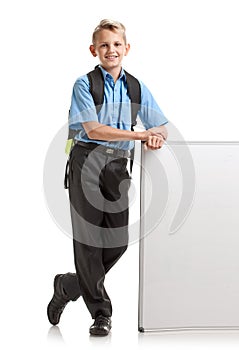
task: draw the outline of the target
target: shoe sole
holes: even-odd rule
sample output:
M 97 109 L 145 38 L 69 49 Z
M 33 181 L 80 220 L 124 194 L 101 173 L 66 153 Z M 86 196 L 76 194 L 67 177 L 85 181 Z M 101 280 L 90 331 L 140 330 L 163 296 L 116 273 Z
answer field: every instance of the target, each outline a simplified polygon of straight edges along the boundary
M 93 336 L 107 336 L 110 332 L 111 331 L 107 332 L 102 331 L 104 332 L 97 331 L 93 332 L 95 331 L 90 331 L 90 335 Z

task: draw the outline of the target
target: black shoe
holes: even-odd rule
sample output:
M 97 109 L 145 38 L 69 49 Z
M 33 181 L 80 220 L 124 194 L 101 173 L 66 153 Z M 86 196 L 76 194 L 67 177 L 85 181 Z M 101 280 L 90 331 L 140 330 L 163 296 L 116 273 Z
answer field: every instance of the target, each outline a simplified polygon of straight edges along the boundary
M 93 324 L 90 328 L 90 330 L 89 330 L 91 335 L 104 336 L 108 335 L 110 331 L 111 327 L 111 319 L 110 317 L 106 317 L 102 315 L 98 315 L 100 316 L 97 316 Z
M 59 274 L 55 276 L 54 283 L 54 293 L 52 298 L 47 308 L 47 314 L 49 321 L 52 325 L 56 325 L 59 323 L 61 315 L 67 303 L 71 300 L 65 293 L 62 286 L 62 280 L 63 274 Z

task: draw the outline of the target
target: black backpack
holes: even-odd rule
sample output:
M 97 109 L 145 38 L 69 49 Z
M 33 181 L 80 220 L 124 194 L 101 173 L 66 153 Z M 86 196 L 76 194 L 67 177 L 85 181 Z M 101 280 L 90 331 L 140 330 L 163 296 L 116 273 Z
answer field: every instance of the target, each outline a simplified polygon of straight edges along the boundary
M 94 70 L 90 71 L 87 75 L 89 80 L 90 88 L 90 92 L 93 98 L 97 114 L 100 112 L 104 99 L 104 78 L 101 70 L 99 66 L 97 65 Z M 128 94 L 131 101 L 131 130 L 133 131 L 134 126 L 137 124 L 137 115 L 140 108 L 141 100 L 141 89 L 139 81 L 133 76 L 124 70 L 126 77 Z M 79 130 L 75 130 L 68 128 L 68 137 L 66 146 L 65 150 L 66 154 L 70 154 L 70 152 L 74 145 L 74 137 L 78 134 Z M 132 172 L 133 159 L 134 149 L 132 152 L 130 168 Z M 67 181 L 67 176 L 65 176 L 65 188 L 68 188 Z M 67 161 L 66 173 L 68 166 L 68 162 Z

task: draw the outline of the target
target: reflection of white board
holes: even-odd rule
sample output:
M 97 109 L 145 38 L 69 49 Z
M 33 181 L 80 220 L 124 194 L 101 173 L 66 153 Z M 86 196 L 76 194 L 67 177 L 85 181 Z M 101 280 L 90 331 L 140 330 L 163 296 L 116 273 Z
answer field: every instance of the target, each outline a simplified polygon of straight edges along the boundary
M 170 150 L 170 145 L 165 145 L 161 150 L 145 152 L 142 148 L 141 203 L 140 275 L 139 306 L 139 331 L 153 331 L 183 329 L 202 329 L 239 328 L 239 142 L 223 143 L 199 143 L 195 142 L 187 144 L 193 160 L 195 175 L 195 191 L 191 209 L 185 220 L 176 232 L 170 234 L 169 230 L 179 202 L 182 195 L 187 195 L 187 188 L 182 188 L 182 174 L 179 163 Z M 179 144 L 173 147 L 183 147 Z M 164 187 L 168 187 L 167 194 Z

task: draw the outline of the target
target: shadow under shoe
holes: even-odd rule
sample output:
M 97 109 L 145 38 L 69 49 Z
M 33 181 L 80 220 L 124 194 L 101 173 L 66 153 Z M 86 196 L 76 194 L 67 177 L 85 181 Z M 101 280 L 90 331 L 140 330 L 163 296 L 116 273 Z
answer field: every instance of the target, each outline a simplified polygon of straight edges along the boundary
M 91 335 L 100 336 L 104 336 L 108 335 L 112 326 L 111 319 L 110 317 L 106 317 L 102 315 L 98 315 L 100 316 L 97 316 L 93 324 L 90 328 L 90 330 L 89 330 Z
M 64 309 L 67 304 L 71 299 L 66 295 L 62 286 L 62 279 L 64 275 L 63 274 L 59 274 L 55 276 L 54 281 L 54 293 L 52 298 L 47 308 L 47 314 L 49 322 L 53 325 L 57 325 L 59 323 L 61 315 Z

